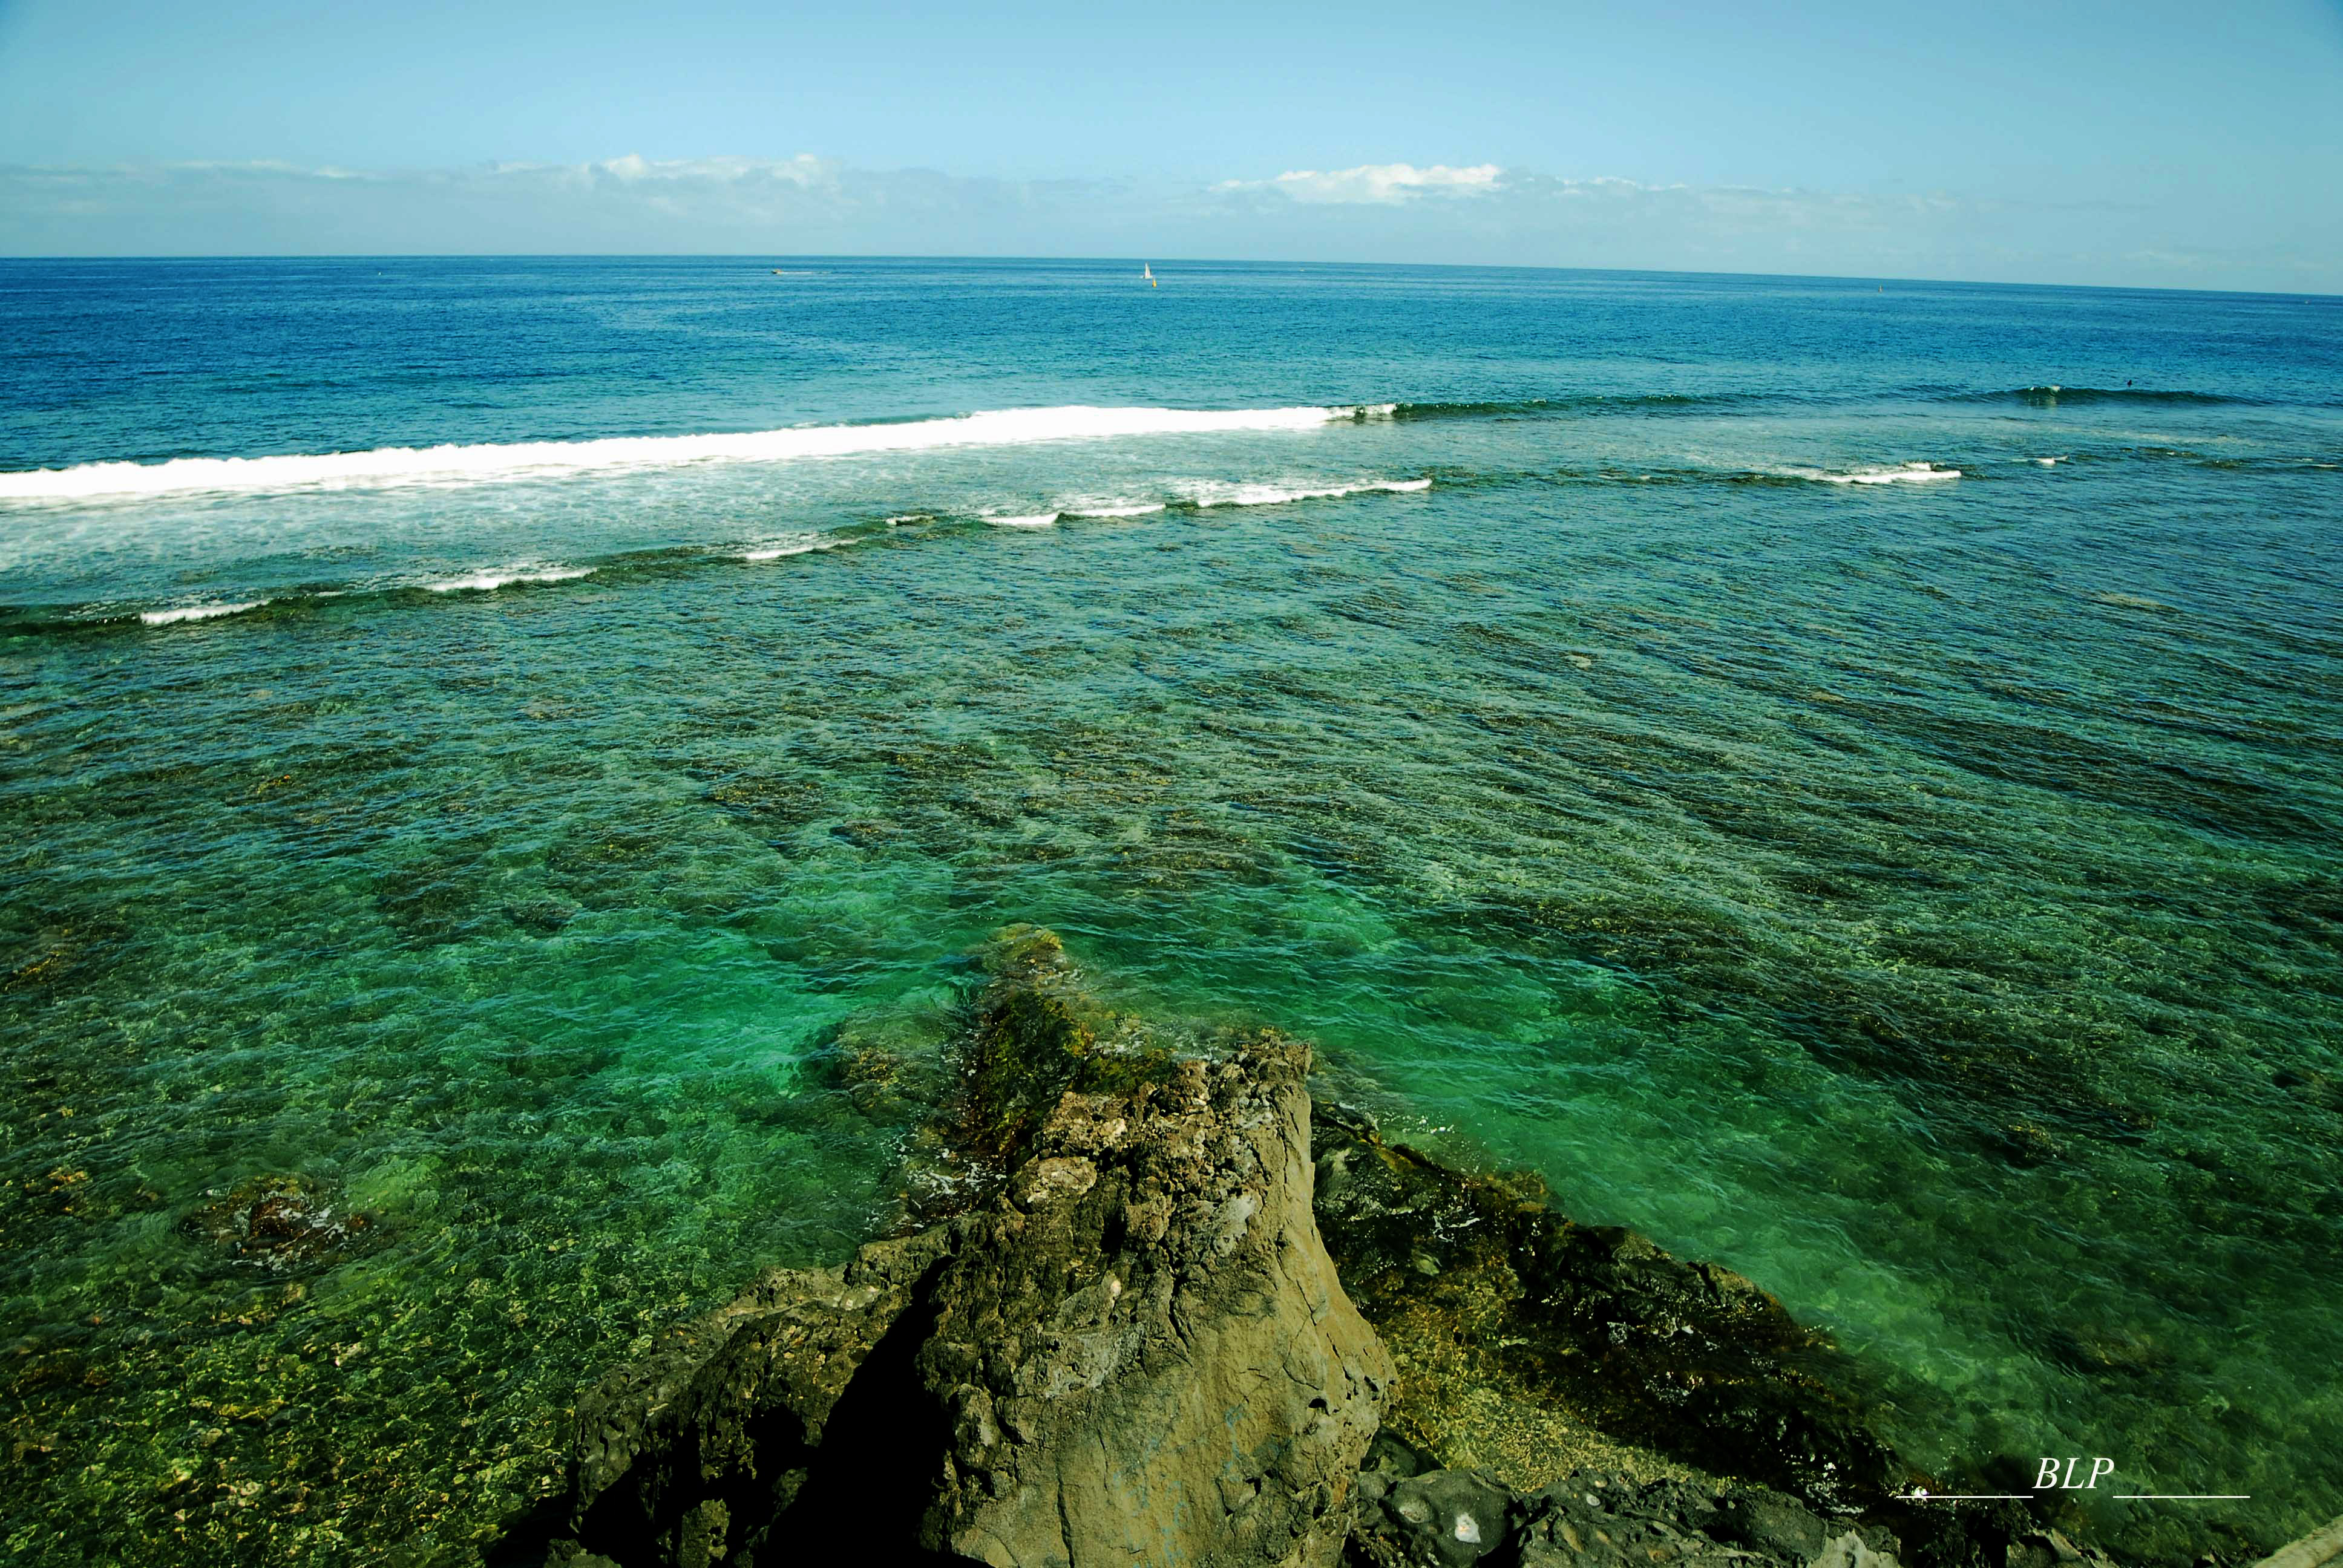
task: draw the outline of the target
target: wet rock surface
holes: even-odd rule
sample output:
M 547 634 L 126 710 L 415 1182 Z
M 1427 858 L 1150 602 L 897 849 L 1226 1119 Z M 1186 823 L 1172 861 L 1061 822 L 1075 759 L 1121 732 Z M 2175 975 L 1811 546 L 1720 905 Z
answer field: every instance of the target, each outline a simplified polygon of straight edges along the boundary
M 1953 1504 L 1916 1505 L 1896 1520 L 1825 1514 L 1772 1489 L 1735 1483 L 1638 1482 L 1616 1472 L 1578 1470 L 1535 1492 L 1516 1491 L 1485 1471 L 1414 1470 L 1427 1456 L 1383 1436 L 1360 1483 L 1360 1520 L 1345 1560 L 1353 1568 L 1650 1568 L 1662 1563 L 1764 1568 L 1893 1568 L 1956 1563 L 1982 1568 L 2112 1568 L 2107 1559 L 2013 1509 L 1956 1513 Z

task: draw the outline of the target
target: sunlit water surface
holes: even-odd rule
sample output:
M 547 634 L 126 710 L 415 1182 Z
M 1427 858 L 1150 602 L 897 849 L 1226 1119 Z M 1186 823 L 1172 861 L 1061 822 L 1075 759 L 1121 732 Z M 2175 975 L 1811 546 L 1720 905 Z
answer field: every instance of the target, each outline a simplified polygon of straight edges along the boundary
M 0 265 L 0 1410 L 7 1449 L 0 1541 L 15 1562 L 465 1562 L 551 1479 L 576 1389 L 765 1265 L 839 1260 L 885 1202 L 892 1142 L 807 1064 L 843 1035 L 921 1051 L 947 1029 L 960 951 L 1006 921 L 1050 924 L 1116 1004 L 1176 1020 L 1269 1021 L 1316 1039 L 1334 1085 L 1460 1157 L 1534 1166 L 1567 1211 L 1740 1269 L 1843 1341 L 1883 1392 L 1882 1425 L 1914 1459 L 1957 1477 L 2005 1455 L 2109 1454 L 2124 1491 L 2251 1493 L 2223 1505 L 2092 1503 L 2111 1544 L 2164 1559 L 2260 1551 L 2331 1515 L 2343 1478 L 2343 897 L 2336 829 L 2343 816 L 2343 302 L 1619 275 L 1167 266 L 1152 292 L 1119 264 L 398 262 Z M 537 472 L 452 473 L 382 449 L 748 431 L 1066 407 L 1326 411 L 1254 429 L 1160 418 L 1138 435 L 1051 414 L 1001 442 L 789 436 L 756 460 L 579 459 Z M 291 1179 L 362 1226 L 316 1255 L 258 1261 L 205 1232 L 206 1205 L 259 1178 Z M 329 486 L 166 461 L 373 453 Z

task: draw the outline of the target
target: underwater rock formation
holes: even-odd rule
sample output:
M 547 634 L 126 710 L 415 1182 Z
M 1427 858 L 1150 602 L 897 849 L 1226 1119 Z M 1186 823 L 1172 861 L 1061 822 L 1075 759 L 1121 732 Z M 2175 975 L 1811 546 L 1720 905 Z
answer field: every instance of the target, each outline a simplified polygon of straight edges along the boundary
M 367 1215 L 343 1212 L 335 1196 L 312 1179 L 288 1175 L 254 1178 L 226 1192 L 206 1192 L 210 1201 L 182 1221 L 181 1230 L 189 1236 L 218 1247 L 236 1261 L 278 1272 L 332 1261 L 346 1253 L 372 1223 Z

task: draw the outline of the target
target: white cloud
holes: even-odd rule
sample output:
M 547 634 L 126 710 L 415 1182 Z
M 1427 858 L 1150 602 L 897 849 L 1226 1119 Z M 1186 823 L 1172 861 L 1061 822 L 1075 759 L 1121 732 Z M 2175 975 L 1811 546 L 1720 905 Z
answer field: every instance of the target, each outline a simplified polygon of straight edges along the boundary
M 1109 210 L 1122 188 L 1109 182 L 1014 181 L 959 177 L 927 170 L 860 170 L 821 156 L 654 159 L 635 154 L 577 164 L 508 162 L 466 166 L 360 172 L 267 161 L 156 164 L 91 168 L 0 167 L 0 255 L 82 254 L 667 253 L 846 252 L 1041 254 L 1061 247 L 1080 217 Z
M 1373 165 L 1204 185 L 1139 180 L 1023 180 L 973 177 L 920 169 L 872 170 L 808 154 L 787 157 L 612 158 L 577 164 L 512 163 L 408 170 L 358 170 L 262 162 L 0 168 L 0 255 L 528 254 L 936 255 L 1308 259 L 2275 288 L 2343 288 L 2343 207 L 2319 213 L 2282 243 L 2214 234 L 2192 214 L 2094 204 L 2019 204 L 1988 193 L 1895 193 L 1656 185 L 1619 178 L 1565 178 L 1493 165 Z
M 1503 170 L 1493 163 L 1457 168 L 1439 164 L 1420 168 L 1406 163 L 1362 166 L 1341 171 L 1291 170 L 1267 181 L 1223 181 L 1215 188 L 1222 191 L 1273 190 L 1302 203 L 1394 205 L 1428 194 L 1460 195 L 1480 194 L 1496 190 Z
M 574 167 L 588 177 L 607 177 L 628 183 L 654 182 L 720 185 L 775 181 L 803 186 L 836 183 L 840 166 L 807 153 L 779 160 L 731 156 L 650 161 L 637 154 L 579 166 L 502 165 L 498 171 L 507 174 L 538 174 Z

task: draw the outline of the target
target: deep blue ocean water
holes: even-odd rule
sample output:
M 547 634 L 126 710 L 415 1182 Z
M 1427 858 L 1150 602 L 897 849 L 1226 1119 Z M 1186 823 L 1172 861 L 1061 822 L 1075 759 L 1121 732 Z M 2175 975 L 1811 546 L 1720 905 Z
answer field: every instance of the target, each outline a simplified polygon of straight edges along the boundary
M 2254 1553 L 2333 1515 L 2343 1483 L 2343 300 L 1822 280 L 1327 266 L 1095 262 L 400 260 L 0 263 L 0 1322 L 5 1544 L 17 1562 L 464 1562 L 544 1487 L 576 1388 L 769 1263 L 836 1261 L 881 1211 L 892 1145 L 806 1067 L 843 1039 L 927 1050 L 949 1027 L 957 953 L 1005 922 L 1050 924 L 1116 1002 L 1167 1019 L 1272 1022 L 1318 1040 L 1331 1091 L 1373 1103 L 1411 1140 L 1544 1172 L 1564 1209 L 1745 1271 L 1857 1357 L 1896 1443 L 1950 1479 L 2046 1453 L 2112 1456 L 2123 1491 L 2251 1493 L 2242 1503 L 2087 1503 L 2107 1543 L 2159 1560 Z M 265 1178 L 368 1222 L 328 1251 L 269 1266 L 205 1231 L 219 1196 Z

